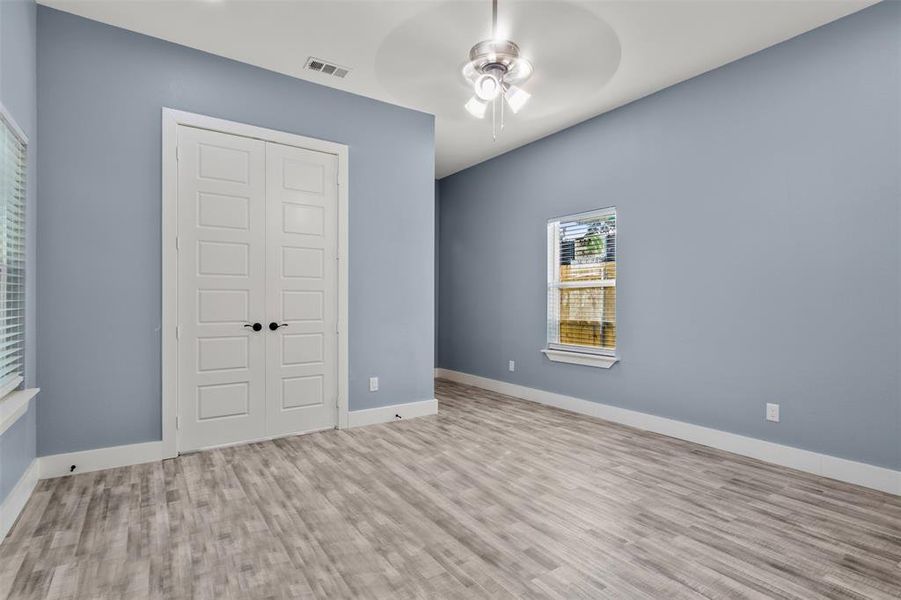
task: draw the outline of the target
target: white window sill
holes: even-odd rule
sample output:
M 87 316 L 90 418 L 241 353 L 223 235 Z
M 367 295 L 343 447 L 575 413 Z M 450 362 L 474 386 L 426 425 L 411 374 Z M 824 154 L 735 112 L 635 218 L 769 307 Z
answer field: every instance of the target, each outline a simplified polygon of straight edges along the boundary
M 544 349 L 540 351 L 551 361 L 567 363 L 600 368 L 609 368 L 619 360 L 616 356 L 611 356 L 565 350 L 548 349 Z
M 0 435 L 4 432 L 16 422 L 27 410 L 30 402 L 36 395 L 39 391 L 39 387 L 14 391 L 0 398 Z

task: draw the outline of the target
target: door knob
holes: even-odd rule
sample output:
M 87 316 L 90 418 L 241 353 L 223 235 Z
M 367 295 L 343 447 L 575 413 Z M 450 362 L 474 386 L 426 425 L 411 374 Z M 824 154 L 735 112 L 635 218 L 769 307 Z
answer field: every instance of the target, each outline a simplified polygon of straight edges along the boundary
M 251 324 L 248 324 L 250 323 L 244 325 L 244 327 L 253 329 L 253 331 L 258 332 L 262 330 L 262 324 L 258 322 L 255 323 Z
M 270 322 L 269 327 L 270 331 L 275 331 L 281 327 L 287 327 L 288 325 L 287 323 L 279 324 L 276 322 Z

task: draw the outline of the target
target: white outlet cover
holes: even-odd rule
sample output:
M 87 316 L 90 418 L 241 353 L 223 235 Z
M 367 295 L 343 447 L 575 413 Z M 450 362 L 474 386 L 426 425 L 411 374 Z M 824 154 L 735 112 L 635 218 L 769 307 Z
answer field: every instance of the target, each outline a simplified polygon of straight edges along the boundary
M 378 377 L 370 377 L 369 380 L 369 389 L 371 392 L 378 391 L 379 387 L 379 382 Z
M 780 408 L 779 404 L 767 403 L 766 408 L 766 420 L 774 422 L 779 422 L 780 418 Z
M 510 359 L 508 366 L 508 368 L 510 372 L 514 372 L 515 370 L 515 361 L 511 360 Z

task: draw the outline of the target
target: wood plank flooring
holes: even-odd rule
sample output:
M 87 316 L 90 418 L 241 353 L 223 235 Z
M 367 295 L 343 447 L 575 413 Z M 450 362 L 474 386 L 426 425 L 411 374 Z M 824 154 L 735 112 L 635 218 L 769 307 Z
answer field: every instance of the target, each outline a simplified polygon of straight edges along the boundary
M 439 416 L 343 431 L 333 431 L 183 456 L 174 460 L 40 482 L 19 521 L 0 547 L 0 598 L 393 598 L 563 598 L 671 599 L 694 598 L 901 598 L 901 499 L 684 442 L 438 380 Z

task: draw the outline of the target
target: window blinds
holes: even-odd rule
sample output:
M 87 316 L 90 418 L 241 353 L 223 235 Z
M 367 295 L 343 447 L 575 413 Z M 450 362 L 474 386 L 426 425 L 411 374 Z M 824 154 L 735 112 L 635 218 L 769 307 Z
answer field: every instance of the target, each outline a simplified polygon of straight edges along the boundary
M 17 388 L 22 382 L 24 350 L 25 291 L 25 241 L 26 151 L 25 142 L 11 123 L 0 114 L 0 193 L 0 397 Z
M 616 216 L 615 207 L 556 219 L 548 221 L 548 348 L 613 355 L 616 347 Z

